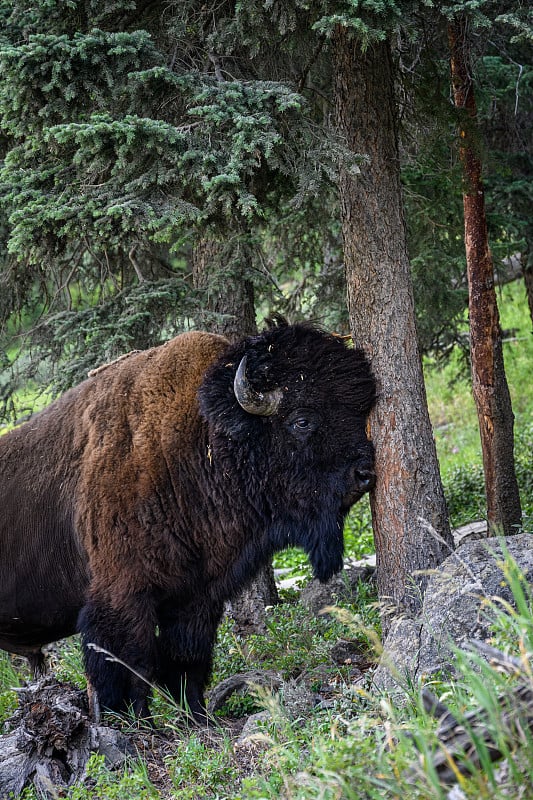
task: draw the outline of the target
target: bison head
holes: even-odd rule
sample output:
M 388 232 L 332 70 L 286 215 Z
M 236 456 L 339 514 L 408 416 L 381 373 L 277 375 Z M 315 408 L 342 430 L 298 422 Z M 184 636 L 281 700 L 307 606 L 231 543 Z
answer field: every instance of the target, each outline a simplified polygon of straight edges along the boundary
M 291 325 L 279 320 L 259 336 L 249 338 L 234 346 L 208 371 L 200 391 L 200 407 L 209 427 L 209 445 L 213 462 L 229 483 L 237 509 L 251 508 L 247 523 L 255 527 L 250 536 L 262 537 L 261 548 L 268 554 L 288 546 L 300 546 L 307 552 L 317 578 L 326 580 L 342 567 L 344 519 L 349 507 L 374 485 L 373 448 L 366 435 L 366 419 L 375 399 L 375 382 L 363 351 L 347 347 L 340 339 L 309 325 Z

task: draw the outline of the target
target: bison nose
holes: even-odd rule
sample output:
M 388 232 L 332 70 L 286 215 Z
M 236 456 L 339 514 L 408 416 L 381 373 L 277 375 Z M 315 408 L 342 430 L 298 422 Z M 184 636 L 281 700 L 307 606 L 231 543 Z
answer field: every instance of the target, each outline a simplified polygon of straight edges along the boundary
M 369 491 L 374 488 L 376 481 L 376 477 L 374 472 L 369 470 L 354 470 L 354 486 L 357 491 L 364 493 Z
M 347 510 L 367 492 L 374 488 L 376 480 L 375 474 L 373 470 L 352 468 L 350 475 L 349 486 L 348 490 L 344 496 L 342 504 L 343 509 Z

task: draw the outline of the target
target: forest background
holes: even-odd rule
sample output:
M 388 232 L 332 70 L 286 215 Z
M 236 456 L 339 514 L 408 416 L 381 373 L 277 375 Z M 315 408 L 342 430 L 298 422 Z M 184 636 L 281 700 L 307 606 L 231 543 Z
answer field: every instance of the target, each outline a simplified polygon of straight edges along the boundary
M 370 425 L 377 452 L 378 483 L 371 499 L 381 593 L 408 607 L 418 602 L 406 589 L 408 577 L 440 562 L 450 549 L 451 539 L 420 367 L 420 353 L 440 362 L 456 347 L 468 357 L 469 341 L 462 328 L 468 297 L 464 252 L 463 199 L 467 194 L 461 149 L 465 142 L 481 163 L 488 198 L 487 221 L 495 271 L 505 277 L 515 265 L 522 270 L 533 308 L 531 230 L 531 12 L 524 3 L 487 0 L 455 4 L 385 0 L 329 2 L 55 2 L 0 2 L 0 127 L 0 257 L 1 413 L 13 422 L 27 412 L 21 387 L 36 386 L 54 395 L 86 377 L 89 370 L 129 350 L 150 347 L 189 327 L 208 327 L 232 338 L 256 332 L 256 321 L 276 310 L 293 320 L 307 318 L 351 337 L 369 353 L 379 382 L 379 401 Z M 454 102 L 450 72 L 452 32 L 458 28 L 468 83 L 475 88 L 479 110 L 474 119 Z M 506 507 L 512 470 L 512 420 L 502 436 L 511 447 L 511 464 L 504 467 L 503 503 L 494 521 L 506 531 L 520 523 L 519 499 Z M 498 345 L 502 338 L 497 324 L 491 334 Z M 389 556 L 402 552 L 402 566 Z
M 463 199 L 466 189 L 460 148 L 466 137 L 483 167 L 488 232 L 497 284 L 521 275 L 511 289 L 498 290 L 506 330 L 497 334 L 530 354 L 533 305 L 532 62 L 533 18 L 527 2 L 481 0 L 447 3 L 416 0 L 153 2 L 112 0 L 0 2 L 0 414 L 5 425 L 20 421 L 38 405 L 85 378 L 89 370 L 128 351 L 154 345 L 185 329 L 210 327 L 233 338 L 253 333 L 263 317 L 278 311 L 293 320 L 310 319 L 359 343 L 370 353 L 381 387 L 379 407 L 371 423 L 381 474 L 392 476 L 371 500 L 377 551 L 379 593 L 411 608 L 418 600 L 405 589 L 412 575 L 441 561 L 452 542 L 432 437 L 436 434 L 445 461 L 449 410 L 429 426 L 424 385 L 417 371 L 421 355 L 448 399 L 468 376 L 469 349 Z M 446 500 L 454 523 L 485 515 L 478 440 L 474 441 L 476 468 L 448 473 Z M 463 50 L 478 103 L 475 120 L 456 107 L 450 73 L 450 29 L 460 21 L 465 36 Z M 516 462 L 524 512 L 531 514 L 531 406 L 526 400 L 516 411 Z M 429 519 L 445 543 L 441 547 L 419 518 Z M 400 551 L 404 562 L 396 575 L 392 562 Z M 371 526 L 367 517 L 357 533 L 368 537 Z M 527 385 L 529 373 L 523 367 L 514 377 Z M 464 406 L 456 402 L 453 413 L 463 416 Z M 400 432 L 389 430 L 393 417 Z

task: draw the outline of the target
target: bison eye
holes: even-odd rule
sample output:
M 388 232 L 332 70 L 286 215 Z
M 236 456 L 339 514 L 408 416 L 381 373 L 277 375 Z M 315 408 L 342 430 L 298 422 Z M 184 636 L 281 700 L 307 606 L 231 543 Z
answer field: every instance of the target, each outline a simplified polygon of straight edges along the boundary
M 305 439 L 319 427 L 320 419 L 316 413 L 310 410 L 305 410 L 305 413 L 301 410 L 293 412 L 286 420 L 286 424 L 289 431 L 295 436 L 301 439 Z
M 309 430 L 311 426 L 311 421 L 304 417 L 300 417 L 292 422 L 292 427 L 300 431 L 304 431 Z

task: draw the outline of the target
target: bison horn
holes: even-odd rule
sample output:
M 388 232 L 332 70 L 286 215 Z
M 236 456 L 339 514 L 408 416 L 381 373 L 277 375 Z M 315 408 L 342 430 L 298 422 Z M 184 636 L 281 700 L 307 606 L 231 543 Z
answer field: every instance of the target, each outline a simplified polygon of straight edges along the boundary
M 235 396 L 241 407 L 247 412 L 255 415 L 268 416 L 275 414 L 279 406 L 283 394 L 281 388 L 276 388 L 265 393 L 259 392 L 252 388 L 246 374 L 246 364 L 247 356 L 245 355 L 241 360 L 234 379 L 234 390 Z

